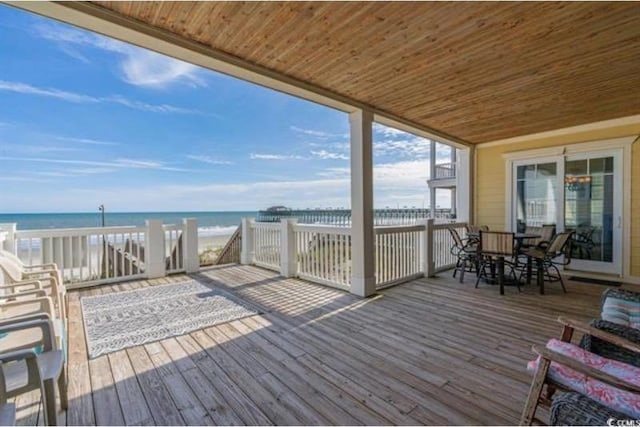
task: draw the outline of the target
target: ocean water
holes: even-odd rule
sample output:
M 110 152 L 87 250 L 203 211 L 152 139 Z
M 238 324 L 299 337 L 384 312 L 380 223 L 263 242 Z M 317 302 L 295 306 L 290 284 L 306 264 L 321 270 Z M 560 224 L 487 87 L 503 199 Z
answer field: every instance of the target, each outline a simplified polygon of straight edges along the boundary
M 255 217 L 258 212 L 242 211 L 227 212 L 142 212 L 130 213 L 106 212 L 105 217 L 105 226 L 144 226 L 146 219 L 160 219 L 166 224 L 180 224 L 183 218 L 196 218 L 198 222 L 199 234 L 212 236 L 221 235 L 230 235 L 240 223 L 243 217 Z M 0 223 L 17 223 L 18 230 L 97 227 L 101 226 L 101 215 L 99 211 L 94 213 L 41 213 L 19 214 L 0 214 Z

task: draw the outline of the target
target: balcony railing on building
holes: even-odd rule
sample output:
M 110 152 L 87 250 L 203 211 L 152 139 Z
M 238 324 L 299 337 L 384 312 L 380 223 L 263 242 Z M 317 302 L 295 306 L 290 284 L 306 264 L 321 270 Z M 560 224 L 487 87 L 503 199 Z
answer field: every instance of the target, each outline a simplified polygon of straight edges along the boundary
M 443 163 L 435 165 L 435 170 L 433 179 L 447 179 L 456 177 L 456 163 Z

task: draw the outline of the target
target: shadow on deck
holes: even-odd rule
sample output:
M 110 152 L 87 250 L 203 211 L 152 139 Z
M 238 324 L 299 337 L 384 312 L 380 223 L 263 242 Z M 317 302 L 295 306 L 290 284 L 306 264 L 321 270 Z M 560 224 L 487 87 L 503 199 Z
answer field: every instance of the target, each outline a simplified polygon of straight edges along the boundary
M 272 272 L 254 267 L 232 265 L 209 268 L 191 277 L 207 285 L 228 289 L 259 309 L 261 314 L 88 360 L 79 297 L 108 293 L 188 280 L 186 274 L 148 281 L 129 282 L 70 293 L 69 370 L 69 409 L 59 420 L 70 425 L 171 424 L 338 424 L 343 425 L 378 424 L 516 424 L 531 380 L 525 369 L 532 343 L 542 344 L 559 333 L 558 315 L 585 321 L 598 315 L 599 297 L 606 287 L 568 282 L 568 295 L 551 285 L 544 296 L 538 295 L 533 285 L 524 288 L 522 294 L 510 287 L 502 298 L 494 286 L 474 289 L 471 278 L 463 285 L 451 279 L 448 271 L 435 279 L 421 279 L 389 289 L 365 301 L 343 292 L 295 279 L 285 279 Z M 35 424 L 38 419 L 38 396 L 35 392 L 17 399 L 19 424 Z

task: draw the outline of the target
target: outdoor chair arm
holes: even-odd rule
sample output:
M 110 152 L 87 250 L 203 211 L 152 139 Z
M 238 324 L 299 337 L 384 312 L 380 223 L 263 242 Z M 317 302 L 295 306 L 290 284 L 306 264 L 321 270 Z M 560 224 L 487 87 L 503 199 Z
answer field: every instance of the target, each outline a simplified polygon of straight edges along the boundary
M 30 271 L 23 271 L 22 276 L 28 279 L 35 279 L 40 280 L 47 279 L 51 278 L 58 282 L 59 274 L 60 274 L 59 270 L 49 269 L 42 269 L 44 270 Z
M 58 267 L 57 264 L 53 263 L 44 263 L 46 264 L 30 265 L 23 265 L 23 268 L 26 270 L 40 269 L 41 270 L 54 270 L 58 271 Z
M 41 314 L 47 315 L 47 319 L 56 318 L 54 310 L 54 306 L 51 297 L 37 297 L 32 299 L 12 301 L 0 304 L 0 313 L 7 309 L 23 306 L 32 306 L 35 304 L 39 304 L 39 308 L 36 310 L 32 310 L 31 314 L 10 318 L 5 321 L 0 321 L 0 330 L 6 325 L 10 325 L 14 323 L 19 319 L 24 319 Z
M 0 285 L 0 290 L 10 290 L 10 293 L 16 293 L 21 292 L 18 288 L 27 288 L 27 290 L 42 289 L 42 283 L 38 280 L 24 280 L 26 281 L 21 281 L 10 283 Z
M 42 338 L 40 341 L 43 347 L 44 351 L 51 351 L 55 349 L 55 333 L 53 324 L 50 318 L 43 318 L 37 315 L 33 316 L 12 319 L 12 323 L 6 323 L 0 326 L 0 333 L 8 333 L 31 329 L 39 329 L 42 334 Z M 4 355 L 0 355 L 1 358 Z
M 635 393 L 640 393 L 640 386 L 633 384 L 587 365 L 575 359 L 566 356 L 546 348 L 538 348 L 535 344 L 532 348 L 534 352 L 544 359 L 561 364 L 575 371 L 583 374 L 596 380 L 601 381 L 623 390 Z
M 559 317 L 557 321 L 565 326 L 567 337 L 564 341 L 569 341 L 573 330 L 576 330 L 608 342 L 615 345 L 633 352 L 640 354 L 640 345 L 614 334 L 601 330 L 589 325 L 572 320 Z M 563 331 L 563 339 L 565 334 Z
M 47 295 L 45 290 L 41 289 L 36 289 L 32 290 L 5 294 L 0 296 L 0 304 L 7 302 L 16 300 L 23 297 L 46 297 Z

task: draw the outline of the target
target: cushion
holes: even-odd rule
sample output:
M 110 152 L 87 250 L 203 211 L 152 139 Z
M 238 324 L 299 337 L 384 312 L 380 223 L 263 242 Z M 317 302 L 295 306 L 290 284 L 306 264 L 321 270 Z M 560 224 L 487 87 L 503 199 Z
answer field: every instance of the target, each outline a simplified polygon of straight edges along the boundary
M 558 363 L 552 362 L 547 376 L 553 381 L 571 390 L 578 392 L 607 407 L 636 419 L 640 418 L 640 394 L 622 390 L 613 386 L 594 379 Z M 581 362 L 593 368 L 640 387 L 640 368 L 602 357 L 586 351 L 575 345 L 551 338 L 546 347 L 551 350 Z M 537 368 L 540 360 L 540 356 L 537 360 L 529 362 L 527 369 L 534 372 Z
M 601 318 L 608 321 L 637 329 L 640 329 L 640 301 L 634 301 L 626 299 L 611 297 L 607 297 L 603 304 Z

